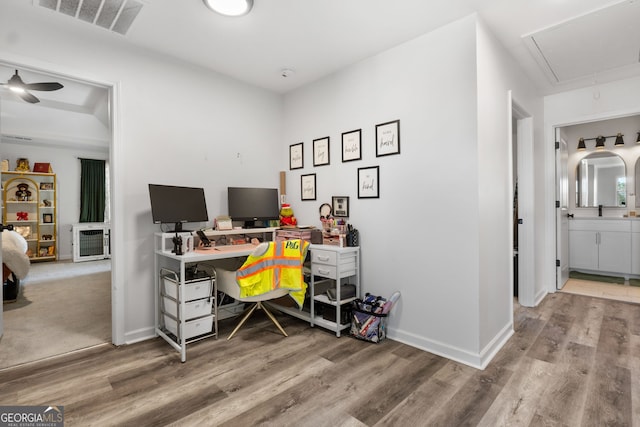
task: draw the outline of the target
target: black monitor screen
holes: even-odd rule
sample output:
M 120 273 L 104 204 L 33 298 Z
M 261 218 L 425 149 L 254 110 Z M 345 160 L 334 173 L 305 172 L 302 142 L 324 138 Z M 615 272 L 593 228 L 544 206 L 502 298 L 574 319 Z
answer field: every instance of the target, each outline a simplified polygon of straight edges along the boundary
M 149 184 L 149 190 L 153 222 L 162 224 L 165 223 L 175 225 L 175 231 L 179 231 L 182 227 L 182 223 L 191 222 L 204 222 L 208 221 L 208 216 L 205 197 L 203 188 L 184 187 Z
M 228 187 L 228 202 L 229 216 L 235 221 L 245 221 L 245 225 L 250 225 L 252 222 L 274 220 L 279 218 L 279 202 L 277 189 L 273 188 L 256 188 L 234 187 Z

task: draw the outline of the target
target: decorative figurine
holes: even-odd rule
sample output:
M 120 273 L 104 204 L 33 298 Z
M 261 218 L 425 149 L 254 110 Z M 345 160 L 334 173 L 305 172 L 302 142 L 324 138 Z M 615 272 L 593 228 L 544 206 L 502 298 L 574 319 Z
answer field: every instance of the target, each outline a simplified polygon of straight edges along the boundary
M 30 170 L 29 160 L 26 158 L 19 158 L 17 161 L 17 165 L 15 170 L 21 172 L 29 172 Z
M 31 199 L 31 192 L 27 183 L 19 183 L 17 186 L 18 190 L 16 190 L 16 195 L 17 201 L 30 201 Z
M 293 211 L 289 204 L 285 203 L 281 204 L 280 217 L 280 226 L 297 226 L 297 220 L 294 215 Z

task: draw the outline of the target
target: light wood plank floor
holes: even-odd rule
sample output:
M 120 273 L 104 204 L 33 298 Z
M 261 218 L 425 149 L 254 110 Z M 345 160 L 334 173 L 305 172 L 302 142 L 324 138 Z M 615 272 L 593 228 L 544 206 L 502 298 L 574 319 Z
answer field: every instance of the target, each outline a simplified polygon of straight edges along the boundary
M 190 345 L 187 363 L 181 364 L 177 352 L 158 339 L 118 348 L 107 345 L 48 360 L 0 371 L 0 405 L 64 405 L 66 426 L 257 426 L 640 426 L 640 305 L 564 293 L 550 294 L 538 308 L 515 307 L 515 334 L 483 372 L 390 340 L 375 345 L 348 337 L 336 338 L 333 334 L 286 316 L 279 316 L 290 337 L 283 338 L 261 312 L 232 339 L 208 340 Z M 223 339 L 235 323 L 222 321 Z

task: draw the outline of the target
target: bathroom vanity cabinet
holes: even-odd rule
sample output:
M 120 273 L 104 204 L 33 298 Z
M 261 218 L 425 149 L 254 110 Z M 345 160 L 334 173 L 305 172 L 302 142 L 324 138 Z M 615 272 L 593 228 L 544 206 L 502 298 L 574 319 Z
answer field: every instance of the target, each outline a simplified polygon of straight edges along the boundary
M 570 269 L 584 270 L 622 275 L 640 274 L 640 265 L 635 259 L 640 256 L 640 232 L 638 219 L 590 219 L 575 218 L 569 221 Z M 632 228 L 637 230 L 637 236 L 632 245 Z M 639 273 L 632 273 L 632 264 Z

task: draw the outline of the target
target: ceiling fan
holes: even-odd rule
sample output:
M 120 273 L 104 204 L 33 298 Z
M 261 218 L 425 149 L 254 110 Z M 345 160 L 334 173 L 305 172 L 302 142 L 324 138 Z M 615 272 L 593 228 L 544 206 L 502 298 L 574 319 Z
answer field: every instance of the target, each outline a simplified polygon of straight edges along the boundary
M 64 87 L 63 85 L 57 82 L 26 83 L 25 84 L 18 74 L 18 70 L 15 70 L 15 73 L 4 86 L 8 88 L 19 96 L 25 101 L 31 103 L 37 103 L 41 101 L 38 98 L 30 93 L 28 90 L 49 91 L 53 91 L 58 90 Z

